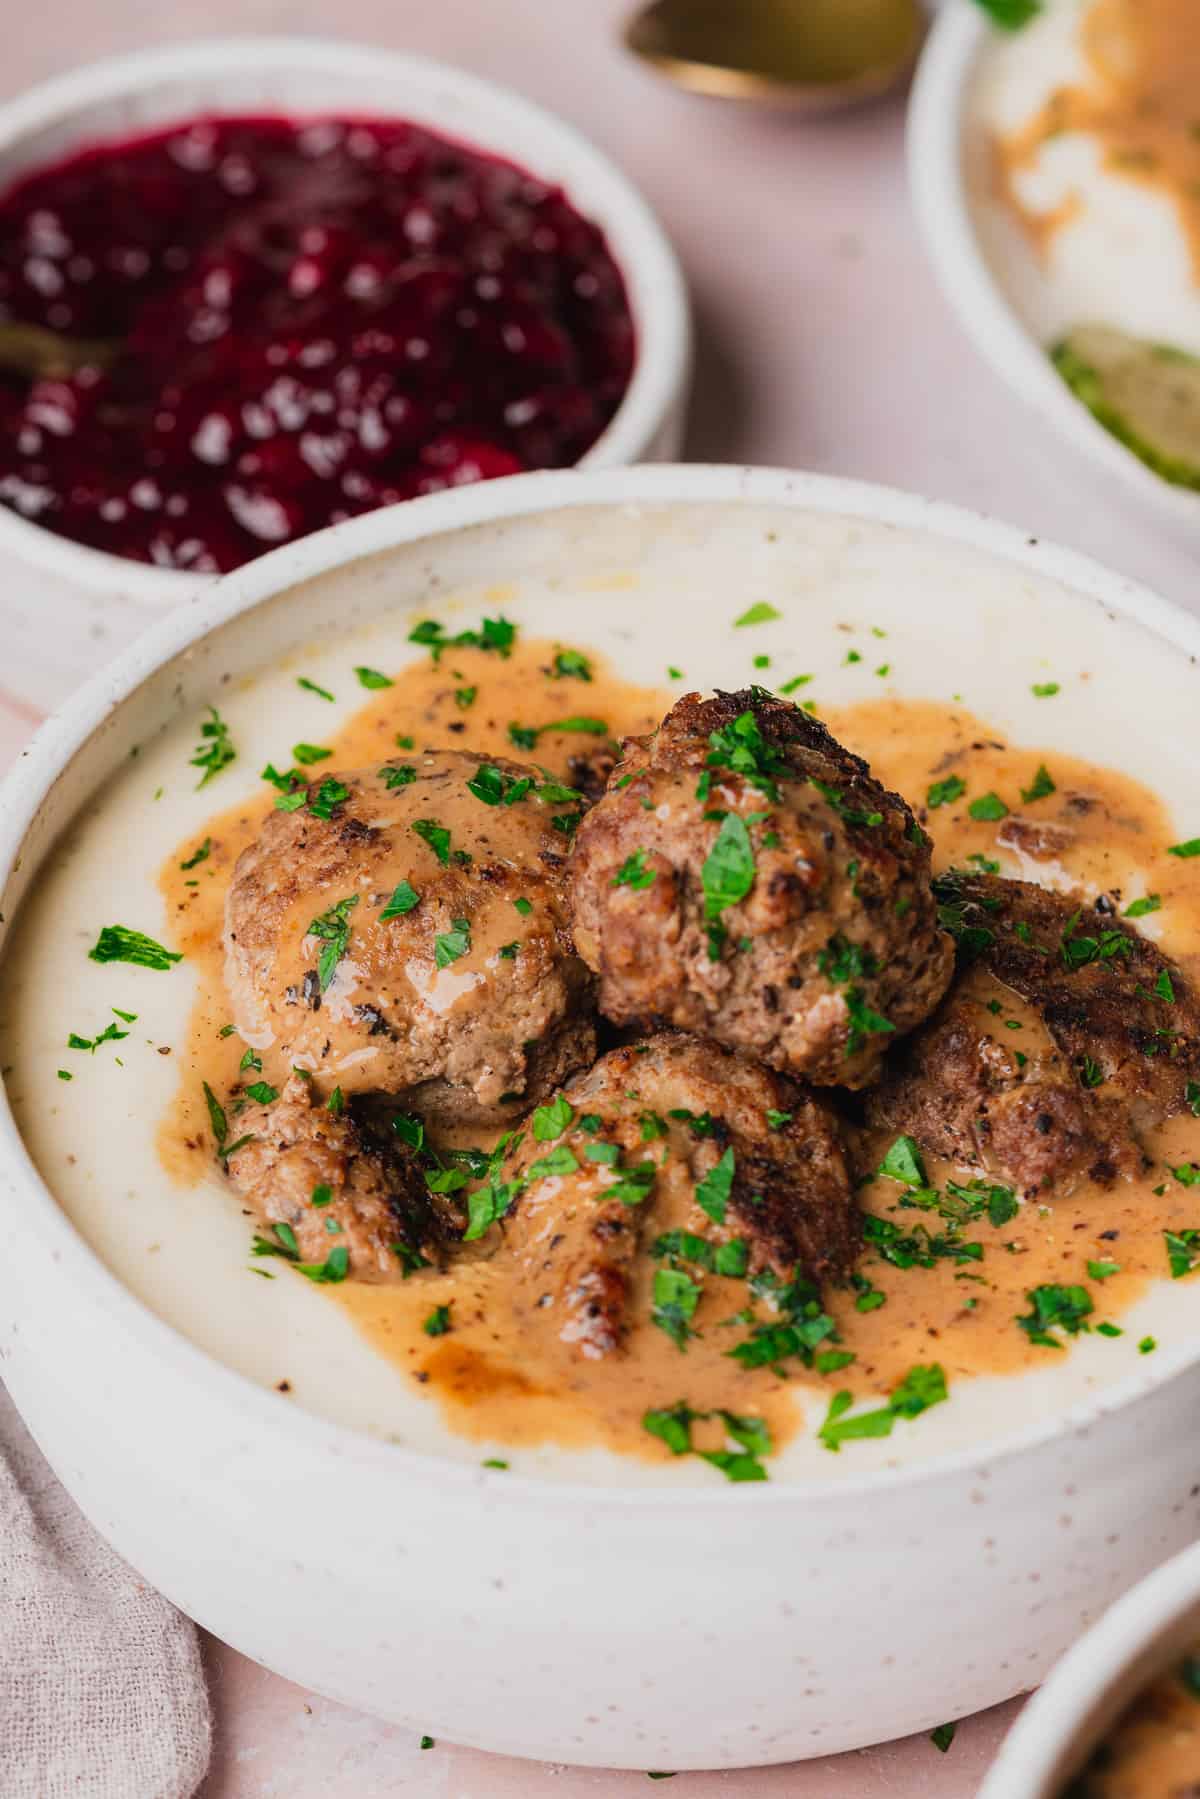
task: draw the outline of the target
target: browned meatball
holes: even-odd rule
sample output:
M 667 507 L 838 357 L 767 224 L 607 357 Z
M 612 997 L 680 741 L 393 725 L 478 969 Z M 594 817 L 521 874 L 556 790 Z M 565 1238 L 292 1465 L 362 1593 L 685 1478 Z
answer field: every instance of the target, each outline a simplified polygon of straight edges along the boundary
M 827 1106 L 791 1081 L 711 1043 L 670 1031 L 610 1052 L 565 1087 L 514 1141 L 491 1192 L 510 1207 L 502 1217 L 506 1243 L 519 1262 L 516 1307 L 524 1325 L 551 1346 L 596 1359 L 619 1349 L 636 1303 L 652 1241 L 673 1230 L 701 1234 L 713 1248 L 730 1246 L 726 1268 L 751 1276 L 767 1271 L 784 1282 L 799 1274 L 815 1282 L 846 1275 L 857 1247 L 857 1214 L 835 1116 Z
M 1152 943 L 1115 916 L 1109 904 L 1051 892 L 1034 884 L 954 872 L 937 882 L 943 920 L 958 938 L 964 972 L 939 1014 L 906 1045 L 867 1104 L 871 1122 L 909 1132 L 933 1153 L 1005 1176 L 1027 1193 L 1067 1190 L 1082 1177 L 1106 1186 L 1147 1166 L 1139 1138 L 1144 1130 L 1191 1105 L 1200 1071 L 1200 1010 L 1189 984 Z
M 248 1104 L 232 1119 L 239 1136 L 251 1139 L 227 1159 L 227 1173 L 252 1212 L 266 1225 L 285 1227 L 274 1239 L 310 1270 L 326 1269 L 325 1278 L 376 1281 L 402 1277 L 422 1262 L 435 1259 L 441 1246 L 458 1234 L 458 1222 L 448 1201 L 431 1197 L 415 1156 L 397 1139 L 390 1141 L 365 1129 L 351 1110 L 333 1112 L 314 1094 L 312 1083 L 293 1076 L 273 1102 Z M 346 1255 L 328 1263 L 331 1252 L 344 1250 Z
M 437 1121 L 489 1125 L 513 1116 L 594 1054 L 590 976 L 571 948 L 561 872 L 578 808 L 568 791 L 516 764 L 457 752 L 425 753 L 312 784 L 296 810 L 276 810 L 238 861 L 226 908 L 226 979 L 240 1034 L 264 1056 L 276 1080 L 295 1064 L 313 1073 L 321 1093 L 385 1091 Z
M 885 790 L 811 715 L 756 688 L 707 700 L 686 695 L 648 739 L 629 739 L 605 795 L 583 819 L 571 859 L 571 888 L 578 953 L 600 975 L 600 1008 L 615 1023 L 670 1024 L 703 1034 L 821 1084 L 861 1087 L 873 1080 L 889 1042 L 927 1017 L 946 989 L 953 963 L 953 943 L 938 925 L 931 891 L 929 846 L 903 799 Z

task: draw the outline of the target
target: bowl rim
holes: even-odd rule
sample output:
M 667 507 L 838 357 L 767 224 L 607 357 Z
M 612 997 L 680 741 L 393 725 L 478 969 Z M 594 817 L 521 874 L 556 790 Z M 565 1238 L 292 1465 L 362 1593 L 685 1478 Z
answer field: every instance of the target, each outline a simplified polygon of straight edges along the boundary
M 190 110 L 223 110 L 219 81 L 224 72 L 291 70 L 377 79 L 381 73 L 414 96 L 421 90 L 454 95 L 479 116 L 481 129 L 462 138 L 467 147 L 508 158 L 509 127 L 518 125 L 550 147 L 564 168 L 559 179 L 570 200 L 577 179 L 604 191 L 609 218 L 602 228 L 628 289 L 638 331 L 633 374 L 613 418 L 574 467 L 620 467 L 641 459 L 686 393 L 692 364 L 692 325 L 686 284 L 676 250 L 646 198 L 620 166 L 573 123 L 503 84 L 417 53 L 307 34 L 203 38 L 172 46 L 135 50 L 69 69 L 0 104 L 0 158 L 19 150 L 22 142 L 51 124 L 69 120 L 85 142 L 91 109 L 117 98 L 190 79 L 212 83 L 211 99 L 193 103 Z M 178 601 L 218 576 L 156 567 L 78 543 L 0 506 L 0 557 L 8 555 L 95 593 L 118 593 L 142 601 Z M 526 156 L 520 165 L 539 176 L 536 160 Z M 402 92 L 394 116 L 407 116 Z M 594 219 L 594 203 L 584 209 Z
M 975 229 L 963 169 L 962 151 L 973 79 L 979 59 L 997 31 L 977 7 L 945 5 L 931 28 L 911 91 L 906 127 L 906 155 L 909 190 L 919 235 L 938 288 L 976 352 L 1052 428 L 1148 506 L 1178 525 L 1200 529 L 1200 497 L 1159 477 L 1098 423 L 1057 374 L 1044 351 L 1012 306 L 988 266 Z
M 1109 1701 L 1127 1704 L 1146 1681 L 1157 1678 L 1156 1653 L 1175 1629 L 1192 1616 L 1200 1632 L 1200 1543 L 1170 1558 L 1116 1601 L 1063 1656 L 1014 1722 L 980 1789 L 977 1799 L 1009 1799 L 1018 1792 L 1027 1799 L 1059 1799 L 1061 1780 L 1077 1770 L 1071 1765 L 1077 1753 L 1086 1753 L 1098 1745 L 1104 1727 L 1115 1721 Z
M 189 602 L 158 621 L 47 719 L 0 784 L 0 897 L 20 862 L 24 841 L 54 783 L 93 735 L 148 677 L 222 626 L 301 582 L 395 547 L 497 522 L 543 517 L 567 509 L 747 503 L 848 518 L 983 551 L 1021 571 L 1071 587 L 1108 611 L 1128 618 L 1200 661 L 1200 620 L 1138 583 L 1082 555 L 975 512 L 884 486 L 812 473 L 731 465 L 663 464 L 611 470 L 534 472 L 438 493 L 332 526 L 267 553 L 194 593 Z M 349 1461 L 468 1490 L 494 1478 L 490 1471 L 431 1452 L 380 1441 L 313 1413 L 280 1406 L 273 1394 L 196 1345 L 132 1294 L 78 1233 L 41 1175 L 23 1142 L 0 1082 L 0 1204 L 19 1193 L 22 1231 L 36 1231 L 65 1275 L 122 1330 L 183 1380 L 198 1382 L 265 1429 L 283 1430 L 295 1442 Z M 1200 1341 L 1160 1352 L 1154 1362 L 1084 1400 L 992 1441 L 962 1447 L 905 1466 L 818 1480 L 757 1484 L 749 1501 L 740 1491 L 591 1484 L 505 1470 L 499 1491 L 523 1505 L 536 1493 L 552 1505 L 652 1509 L 837 1502 L 841 1494 L 903 1490 L 1013 1457 L 1082 1431 L 1174 1378 L 1200 1360 Z

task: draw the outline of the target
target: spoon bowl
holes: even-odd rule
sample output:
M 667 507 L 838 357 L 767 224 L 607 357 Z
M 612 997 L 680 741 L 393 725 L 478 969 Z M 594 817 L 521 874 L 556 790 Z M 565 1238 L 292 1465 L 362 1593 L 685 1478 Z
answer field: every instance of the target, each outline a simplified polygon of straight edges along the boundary
M 656 71 L 686 89 L 719 98 L 770 105 L 811 116 L 834 112 L 889 92 L 911 72 L 924 33 L 925 14 L 918 0 L 651 0 L 626 24 L 625 45 Z

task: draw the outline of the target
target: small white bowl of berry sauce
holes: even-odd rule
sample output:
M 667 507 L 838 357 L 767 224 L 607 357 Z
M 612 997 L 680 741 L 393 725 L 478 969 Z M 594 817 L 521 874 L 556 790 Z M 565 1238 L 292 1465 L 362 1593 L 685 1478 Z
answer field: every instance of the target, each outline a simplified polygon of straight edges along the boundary
M 216 41 L 114 59 L 58 78 L 0 109 L 0 556 L 64 590 L 176 601 L 208 578 L 327 525 L 439 489 L 537 468 L 613 466 L 672 457 L 679 448 L 691 361 L 687 292 L 672 248 L 644 201 L 620 172 L 568 125 L 516 95 L 451 67 L 373 47 L 278 37 Z

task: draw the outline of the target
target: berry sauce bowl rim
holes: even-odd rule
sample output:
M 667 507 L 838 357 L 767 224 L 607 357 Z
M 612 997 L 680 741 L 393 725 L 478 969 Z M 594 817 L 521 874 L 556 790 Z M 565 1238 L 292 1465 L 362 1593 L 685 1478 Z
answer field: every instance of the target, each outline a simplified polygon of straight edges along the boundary
M 512 161 L 537 178 L 562 187 L 572 206 L 600 227 L 625 282 L 636 329 L 635 361 L 629 385 L 608 425 L 574 467 L 596 469 L 626 466 L 673 451 L 691 375 L 692 331 L 686 284 L 674 248 L 647 201 L 620 168 L 572 124 L 507 87 L 432 58 L 361 43 L 283 35 L 199 40 L 178 46 L 124 54 L 63 73 L 0 105 L 0 188 L 98 138 L 155 129 L 199 112 L 230 116 L 272 109 L 301 118 L 328 113 L 409 120 L 475 150 Z M 175 604 L 219 577 L 154 566 L 87 546 L 0 506 L 0 565 L 31 567 L 88 594 Z M 287 99 L 291 80 L 317 88 L 328 80 L 329 101 Z M 353 99 L 353 83 L 361 82 L 362 101 Z M 114 106 L 126 111 L 122 122 L 113 119 Z

